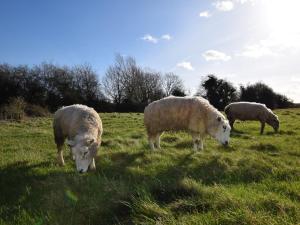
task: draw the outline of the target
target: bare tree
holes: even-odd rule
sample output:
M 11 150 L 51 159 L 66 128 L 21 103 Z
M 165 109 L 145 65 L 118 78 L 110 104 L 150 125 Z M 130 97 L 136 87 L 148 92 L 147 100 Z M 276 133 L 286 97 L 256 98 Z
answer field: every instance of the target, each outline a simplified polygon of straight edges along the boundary
M 163 96 L 162 78 L 160 74 L 161 73 L 146 72 L 144 75 L 144 92 L 143 90 L 144 96 L 144 102 L 147 103 L 151 102 L 158 99 L 162 98 Z
M 135 78 L 136 83 L 135 81 L 136 87 L 135 85 L 134 101 L 137 103 L 143 104 L 144 105 L 149 103 L 162 97 L 163 97 L 163 92 L 161 84 L 161 76 L 159 73 L 146 71 L 141 71 Z
M 82 97 L 83 97 L 85 101 L 90 102 L 88 101 L 93 101 L 101 99 L 105 98 L 104 97 L 100 89 L 100 83 L 97 77 L 97 75 L 90 65 L 86 64 L 84 65 L 78 66 L 73 69 L 75 74 L 74 73 L 75 79 L 75 84 Z
M 138 98 L 140 86 L 142 85 L 143 79 L 143 70 L 138 66 L 137 65 L 135 59 L 131 57 L 127 57 L 125 60 L 125 66 L 123 76 L 123 80 L 122 80 L 125 90 L 125 97 L 127 101 L 130 101 L 134 103 L 138 103 L 139 102 L 139 98 Z
M 165 95 L 168 96 L 174 94 L 175 90 L 177 92 L 181 92 L 180 91 L 184 94 L 184 87 L 183 82 L 179 77 L 178 75 L 171 73 L 166 73 L 163 80 L 163 87 Z
M 107 71 L 103 80 L 104 89 L 106 94 L 113 102 L 117 104 L 121 104 L 124 99 L 125 93 L 124 78 L 124 74 L 126 70 L 125 67 L 125 62 L 124 58 L 120 55 L 117 55 L 115 64 L 109 67 Z
M 124 57 L 117 54 L 115 63 L 113 66 L 109 67 L 104 78 L 103 83 L 107 96 L 112 99 L 114 103 L 119 104 L 123 103 L 138 104 L 142 104 L 142 105 L 159 98 L 162 96 L 161 77 L 159 73 L 147 72 L 141 68 L 137 65 L 135 59 L 131 57 Z

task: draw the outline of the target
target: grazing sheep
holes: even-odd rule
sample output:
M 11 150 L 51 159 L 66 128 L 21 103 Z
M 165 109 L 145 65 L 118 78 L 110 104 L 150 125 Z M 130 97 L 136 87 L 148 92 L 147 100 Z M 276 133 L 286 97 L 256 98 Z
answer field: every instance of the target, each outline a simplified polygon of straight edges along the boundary
M 268 108 L 263 104 L 252 102 L 237 102 L 229 104 L 225 108 L 225 114 L 226 114 L 232 128 L 236 119 L 244 121 L 247 120 L 260 121 L 261 125 L 260 135 L 261 133 L 262 135 L 264 131 L 265 123 L 266 123 L 273 127 L 273 128 L 277 133 L 279 126 L 279 121 L 277 116 Z
M 58 160 L 60 165 L 64 165 L 64 162 L 62 148 L 65 140 L 67 137 L 67 143 L 70 148 L 73 159 L 75 159 L 77 171 L 81 173 L 87 171 L 89 167 L 93 170 L 97 169 L 96 168 L 94 159 L 97 153 L 98 148 L 101 143 L 101 136 L 103 131 L 102 126 L 102 122 L 97 112 L 92 108 L 82 105 L 71 105 L 60 109 L 55 112 L 54 117 L 53 125 L 55 142 L 57 146 L 58 154 Z
M 165 131 L 187 131 L 192 135 L 194 146 L 194 150 L 203 149 L 203 138 L 208 134 L 215 138 L 223 145 L 228 145 L 231 127 L 223 115 L 208 102 L 208 101 L 201 97 L 178 97 L 170 96 L 153 102 L 146 107 L 144 113 L 144 121 L 148 135 L 148 138 L 151 149 L 154 150 L 154 142 L 156 143 L 156 147 L 160 149 L 160 136 Z

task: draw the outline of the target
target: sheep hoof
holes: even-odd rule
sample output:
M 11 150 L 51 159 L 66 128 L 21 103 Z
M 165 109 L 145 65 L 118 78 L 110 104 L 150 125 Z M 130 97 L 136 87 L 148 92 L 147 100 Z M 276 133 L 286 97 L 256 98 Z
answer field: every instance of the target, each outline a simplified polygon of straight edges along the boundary
M 91 166 L 89 169 L 92 171 L 96 171 L 96 167 L 95 166 Z
M 59 166 L 64 166 L 65 164 L 64 160 L 60 157 L 62 156 L 59 156 L 57 157 Z

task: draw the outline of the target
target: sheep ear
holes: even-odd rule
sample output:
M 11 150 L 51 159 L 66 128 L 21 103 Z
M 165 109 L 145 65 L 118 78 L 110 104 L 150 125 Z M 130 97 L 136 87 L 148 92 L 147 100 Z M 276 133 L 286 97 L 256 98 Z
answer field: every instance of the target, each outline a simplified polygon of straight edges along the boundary
M 69 147 L 73 147 L 75 144 L 76 143 L 72 140 L 67 140 L 67 143 Z
M 221 122 L 221 117 L 219 115 L 217 118 L 218 122 Z

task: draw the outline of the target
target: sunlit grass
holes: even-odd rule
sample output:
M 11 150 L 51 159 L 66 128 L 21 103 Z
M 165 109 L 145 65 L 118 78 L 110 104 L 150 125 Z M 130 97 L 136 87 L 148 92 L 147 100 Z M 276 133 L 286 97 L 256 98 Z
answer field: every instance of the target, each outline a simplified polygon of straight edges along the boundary
M 69 150 L 65 148 L 66 167 L 59 167 L 56 162 L 56 151 L 53 139 L 51 118 L 37 119 L 29 119 L 21 123 L 9 122 L 0 122 L 0 224 L 296 224 L 300 223 L 300 109 L 276 110 L 281 122 L 280 133 L 274 134 L 271 127 L 266 127 L 265 135 L 259 135 L 259 122 L 240 122 L 236 124 L 237 131 L 233 132 L 230 147 L 225 149 L 210 137 L 205 140 L 203 152 L 194 152 L 192 148 L 191 137 L 185 133 L 167 133 L 162 136 L 161 151 L 151 152 L 148 147 L 147 138 L 143 124 L 143 114 L 121 114 L 117 113 L 101 114 L 104 129 L 103 141 L 96 163 L 97 171 L 81 175 L 75 171 L 74 162 L 70 159 Z

